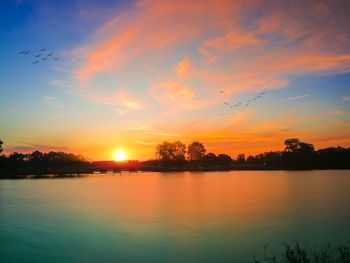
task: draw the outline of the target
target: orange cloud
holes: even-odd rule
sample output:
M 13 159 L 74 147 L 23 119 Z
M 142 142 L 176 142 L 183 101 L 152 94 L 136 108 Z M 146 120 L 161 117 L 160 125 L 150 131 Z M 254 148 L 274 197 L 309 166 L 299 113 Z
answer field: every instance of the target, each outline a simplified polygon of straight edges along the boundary
M 191 62 L 188 58 L 184 58 L 176 64 L 174 68 L 177 77 L 178 77 L 182 79 L 186 78 L 188 75 L 191 69 Z
M 256 45 L 260 43 L 260 42 L 256 36 L 249 32 L 231 31 L 229 31 L 223 35 L 213 39 L 205 40 L 203 44 L 202 48 L 207 49 L 212 49 L 220 51 L 232 51 L 239 48 L 252 45 Z
M 149 92 L 150 96 L 168 108 L 174 111 L 186 109 L 195 109 L 203 106 L 208 102 L 204 100 L 199 100 L 196 96 L 194 91 L 188 87 L 180 83 L 176 82 L 171 82 L 166 82 L 160 83 L 150 87 Z
M 193 1 L 181 1 L 139 1 L 135 6 L 135 10 L 114 17 L 98 30 L 93 36 L 94 42 L 75 49 L 74 54 L 78 57 L 83 60 L 82 64 L 75 72 L 75 76 L 79 79 L 89 79 L 104 71 L 115 70 L 119 69 L 128 62 L 148 52 L 161 50 L 184 42 L 192 40 L 204 33 L 209 29 L 213 30 L 223 26 L 237 10 L 238 5 L 231 1 L 226 0 L 214 2 L 209 0 L 201 1 L 200 5 Z M 203 26 L 207 19 L 215 21 L 206 27 Z
M 336 110 L 329 112 L 328 115 L 335 116 L 340 116 L 345 115 L 345 112 L 339 109 L 336 109 Z
M 160 61 L 174 54 L 184 56 L 173 68 L 178 79 L 187 79 L 196 81 L 196 89 L 208 95 L 212 94 L 211 89 L 224 88 L 231 94 L 238 92 L 248 92 L 261 89 L 270 89 L 285 87 L 291 76 L 316 72 L 336 72 L 350 70 L 349 51 L 330 49 L 326 46 L 333 46 L 328 35 L 337 31 L 336 37 L 341 36 L 345 44 L 350 38 L 348 33 L 336 25 L 348 18 L 338 17 L 332 23 L 324 23 L 330 15 L 339 9 L 338 5 L 330 6 L 326 3 L 315 1 L 296 3 L 287 6 L 280 4 L 273 5 L 261 0 L 242 2 L 223 0 L 214 1 L 204 0 L 199 4 L 195 1 L 168 1 L 146 0 L 137 2 L 131 10 L 120 13 L 110 19 L 92 35 L 90 43 L 76 48 L 73 53 L 81 62 L 74 72 L 76 79 L 81 82 L 90 80 L 97 76 L 111 72 L 120 72 L 128 65 L 136 61 L 140 68 L 134 70 L 145 71 L 152 67 L 159 75 L 153 86 L 160 82 L 168 82 L 168 75 L 159 73 L 164 68 L 159 68 Z M 190 61 L 179 49 L 191 45 L 200 53 L 191 55 L 205 58 L 204 63 L 197 59 Z M 249 17 L 252 10 L 265 10 L 259 15 Z M 247 52 L 236 53 L 240 47 L 248 48 Z M 249 27 L 243 26 L 246 21 L 250 22 Z M 205 64 L 209 60 L 214 63 L 209 65 Z M 296 43 L 287 45 L 288 40 Z M 214 98 L 213 103 L 220 102 Z M 233 59 L 227 59 L 234 55 Z M 203 106 L 209 105 L 203 102 Z
M 114 15 L 92 35 L 85 44 L 75 48 L 73 52 L 77 63 L 73 73 L 73 83 L 57 80 L 54 84 L 72 89 L 81 88 L 75 93 L 89 101 L 111 106 L 120 115 L 139 109 L 144 109 L 133 121 L 150 125 L 134 127 L 132 123 L 126 123 L 128 139 L 138 145 L 144 145 L 143 151 L 154 152 L 147 145 L 153 146 L 158 138 L 189 140 L 194 139 L 203 141 L 211 149 L 217 151 L 227 151 L 233 154 L 241 152 L 254 153 L 265 150 L 281 149 L 284 138 L 309 133 L 306 139 L 313 143 L 312 136 L 321 141 L 320 131 L 328 122 L 321 122 L 319 117 L 295 112 L 301 109 L 294 109 L 280 117 L 277 112 L 263 120 L 257 119 L 258 112 L 248 109 L 236 114 L 218 105 L 227 100 L 236 100 L 235 96 L 258 91 L 285 88 L 297 76 L 309 74 L 336 74 L 350 71 L 350 34 L 345 25 L 350 25 L 350 16 L 344 13 L 342 1 L 293 1 L 287 5 L 281 2 L 262 1 L 203 0 L 199 3 L 195 0 L 146 0 L 139 1 L 129 9 Z M 160 113 L 175 113 L 170 120 Z M 286 99 L 291 100 L 305 98 L 306 94 Z M 218 90 L 223 90 L 225 95 L 219 94 Z M 350 101 L 345 96 L 342 101 Z M 282 103 L 278 100 L 272 103 Z

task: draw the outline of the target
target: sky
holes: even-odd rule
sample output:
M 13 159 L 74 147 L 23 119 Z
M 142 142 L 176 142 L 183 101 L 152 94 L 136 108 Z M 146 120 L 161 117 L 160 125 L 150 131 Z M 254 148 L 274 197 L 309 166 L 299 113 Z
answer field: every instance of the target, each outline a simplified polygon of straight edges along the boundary
M 156 145 L 163 141 L 179 140 L 187 144 L 193 141 L 203 142 L 209 152 L 227 153 L 234 157 L 241 153 L 248 155 L 273 150 L 282 150 L 284 139 L 296 137 L 314 144 L 316 148 L 341 145 L 350 148 L 350 1 L 333 0 L 329 1 L 273 1 L 255 0 L 239 1 L 217 0 L 213 1 L 179 0 L 175 1 L 142 0 L 138 1 L 80 0 L 45 1 L 41 0 L 1 0 L 0 8 L 0 138 L 4 143 L 4 152 L 59 151 L 79 153 L 92 160 L 112 159 L 114 150 L 121 148 L 126 151 L 129 159 L 153 159 Z M 51 52 L 55 53 L 46 60 L 40 60 Z M 244 105 L 252 101 L 248 106 L 229 107 L 240 103 Z M 32 50 L 27 54 L 18 54 L 24 50 Z M 257 101 L 252 100 L 265 91 Z

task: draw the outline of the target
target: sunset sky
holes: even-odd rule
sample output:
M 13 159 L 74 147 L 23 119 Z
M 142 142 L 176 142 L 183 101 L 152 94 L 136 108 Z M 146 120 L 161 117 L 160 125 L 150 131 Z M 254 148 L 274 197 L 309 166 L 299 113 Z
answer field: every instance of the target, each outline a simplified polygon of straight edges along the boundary
M 4 142 L 5 154 L 13 151 L 28 152 L 38 149 L 42 151 L 62 151 L 80 153 L 92 160 L 112 159 L 114 150 L 121 148 L 126 151 L 129 159 L 153 159 L 155 146 L 162 141 L 180 140 L 186 143 L 196 140 L 204 143 L 208 151 L 216 153 L 227 153 L 234 157 L 239 153 L 254 154 L 269 150 L 282 150 L 284 139 L 294 137 L 313 143 L 316 148 L 340 145 L 350 148 L 350 1 L 260 1 L 188 0 L 164 1 L 149 0 L 139 1 L 76 0 L 46 1 L 42 0 L 5 0 L 0 3 L 0 138 Z M 267 93 L 246 107 L 229 108 L 224 102 L 235 104 L 251 100 L 262 92 Z M 51 52 L 60 60 L 40 60 L 38 64 L 32 64 L 37 54 L 46 55 Z M 28 55 L 19 54 L 22 50 L 32 50 Z

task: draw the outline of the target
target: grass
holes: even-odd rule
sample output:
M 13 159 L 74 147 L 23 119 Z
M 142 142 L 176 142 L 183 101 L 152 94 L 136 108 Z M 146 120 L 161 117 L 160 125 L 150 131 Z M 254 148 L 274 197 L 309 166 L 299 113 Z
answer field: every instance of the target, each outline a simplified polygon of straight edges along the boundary
M 310 249 L 303 247 L 298 243 L 291 245 L 285 245 L 284 250 L 280 256 L 267 256 L 265 247 L 265 257 L 261 260 L 257 259 L 253 256 L 253 261 L 248 261 L 248 263 L 350 263 L 350 248 L 345 246 L 334 246 L 330 243 L 323 247 L 318 249 Z

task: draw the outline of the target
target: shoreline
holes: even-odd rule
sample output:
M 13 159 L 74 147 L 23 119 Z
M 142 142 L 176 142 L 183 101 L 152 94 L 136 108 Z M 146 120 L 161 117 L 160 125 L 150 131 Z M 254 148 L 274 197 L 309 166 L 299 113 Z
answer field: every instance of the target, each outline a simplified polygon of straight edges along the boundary
M 197 169 L 189 170 L 191 169 L 175 170 L 171 169 L 145 170 L 134 170 L 104 171 L 84 171 L 60 172 L 34 173 L 8 173 L 0 172 L 0 180 L 8 180 L 15 179 L 13 180 L 26 179 L 41 179 L 76 178 L 80 178 L 92 176 L 103 176 L 107 175 L 114 176 L 126 174 L 131 174 L 154 173 L 172 173 L 195 172 L 230 172 L 253 171 L 258 171 L 256 172 L 265 171 L 325 171 L 329 171 L 333 170 L 338 171 L 346 171 L 350 170 L 350 169 L 346 168 L 334 169 L 324 169 L 317 168 L 313 169 L 203 169 L 201 170 Z

